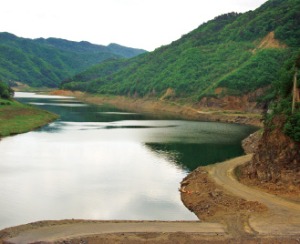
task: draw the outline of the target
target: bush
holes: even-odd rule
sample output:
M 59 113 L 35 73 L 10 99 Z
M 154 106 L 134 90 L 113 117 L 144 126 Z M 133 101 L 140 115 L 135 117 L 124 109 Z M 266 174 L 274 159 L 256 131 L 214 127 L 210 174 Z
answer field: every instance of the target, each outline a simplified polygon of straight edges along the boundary
M 293 114 L 288 117 L 286 122 L 284 126 L 284 130 L 285 134 L 286 134 L 295 141 L 298 142 L 300 142 L 300 113 L 299 111 Z
M 0 81 L 0 98 L 6 99 L 10 99 L 13 95 L 14 92 L 13 91 L 8 85 L 3 82 Z

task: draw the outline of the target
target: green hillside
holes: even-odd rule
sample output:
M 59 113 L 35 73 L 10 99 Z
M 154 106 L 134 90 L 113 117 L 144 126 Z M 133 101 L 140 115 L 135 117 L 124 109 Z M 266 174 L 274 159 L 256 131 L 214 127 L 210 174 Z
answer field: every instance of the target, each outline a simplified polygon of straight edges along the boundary
M 33 106 L 22 104 L 18 102 L 13 99 L 13 90 L 4 82 L 0 81 L 0 141 L 2 137 L 27 132 L 31 130 L 35 129 L 47 124 L 56 119 L 58 116 L 54 114 L 47 111 L 41 110 Z
M 31 86 L 40 86 L 57 87 L 62 80 L 86 69 L 91 66 L 101 62 L 107 59 L 116 58 L 129 58 L 145 52 L 144 50 L 130 48 L 124 47 L 114 44 L 107 46 L 96 45 L 86 42 L 74 42 L 61 39 L 50 38 L 45 40 L 41 38 L 32 40 L 33 39 L 20 38 L 9 33 L 0 33 L 0 80 L 7 82 L 11 80 L 14 81 L 20 81 Z
M 149 96 L 160 98 L 165 95 L 167 91 L 172 91 L 169 97 L 196 102 L 205 96 L 219 97 L 228 94 L 238 95 L 253 91 L 259 88 L 268 86 L 277 81 L 287 60 L 294 56 L 300 46 L 300 0 L 270 0 L 256 10 L 241 14 L 233 13 L 225 14 L 203 24 L 198 28 L 167 46 L 161 47 L 152 52 L 127 60 L 108 61 L 93 67 L 71 78 L 66 79 L 61 86 L 66 89 L 81 90 L 96 93 L 144 97 Z M 218 87 L 222 88 L 222 93 L 217 95 L 215 91 Z

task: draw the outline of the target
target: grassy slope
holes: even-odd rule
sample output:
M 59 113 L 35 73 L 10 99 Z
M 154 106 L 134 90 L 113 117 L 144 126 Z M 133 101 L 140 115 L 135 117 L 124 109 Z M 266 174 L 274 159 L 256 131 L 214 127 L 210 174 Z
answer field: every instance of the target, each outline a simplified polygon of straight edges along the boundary
M 41 110 L 32 106 L 25 105 L 13 100 L 5 100 L 0 98 L 0 137 L 2 137 L 22 133 L 27 132 L 34 129 L 38 128 L 56 119 L 57 115 L 54 114 L 47 111 Z

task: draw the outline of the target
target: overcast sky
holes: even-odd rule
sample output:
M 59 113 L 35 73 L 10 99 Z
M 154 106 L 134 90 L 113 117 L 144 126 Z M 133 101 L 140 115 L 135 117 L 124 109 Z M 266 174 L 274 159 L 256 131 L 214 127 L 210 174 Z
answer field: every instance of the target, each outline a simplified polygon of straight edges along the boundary
M 268 0 L 1 0 L 0 17 L 0 32 L 9 32 L 18 36 L 29 38 L 48 37 L 53 37 L 62 38 L 75 41 L 88 41 L 97 44 L 106 45 L 110 43 L 117 43 L 126 46 L 145 49 L 151 51 L 160 46 L 168 44 L 196 28 L 201 24 L 221 14 L 231 12 L 245 12 L 249 10 L 254 10 Z

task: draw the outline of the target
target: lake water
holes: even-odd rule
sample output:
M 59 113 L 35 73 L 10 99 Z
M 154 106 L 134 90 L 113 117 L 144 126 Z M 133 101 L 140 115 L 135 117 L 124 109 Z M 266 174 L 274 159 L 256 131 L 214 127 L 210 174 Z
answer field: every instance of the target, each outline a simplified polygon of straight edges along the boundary
M 180 199 L 179 186 L 182 179 L 192 170 L 199 166 L 221 161 L 243 154 L 240 141 L 256 129 L 246 126 L 220 123 L 157 119 L 155 116 L 124 112 L 112 107 L 88 105 L 67 97 L 37 95 L 32 93 L 16 93 L 16 97 L 23 102 L 29 103 L 54 112 L 60 115 L 60 119 L 36 131 L 1 139 L 0 144 L 0 228 L 41 220 L 58 219 L 144 220 L 196 220 L 195 215 L 185 208 Z

